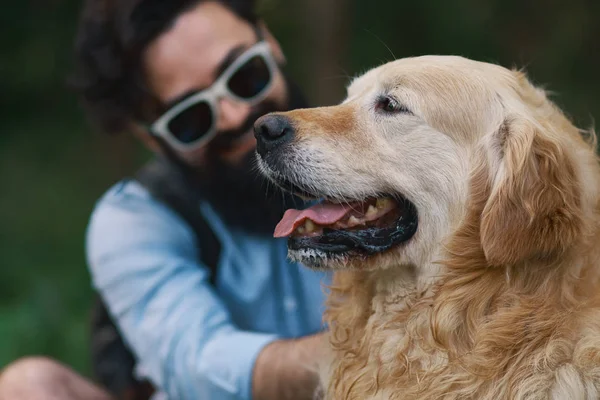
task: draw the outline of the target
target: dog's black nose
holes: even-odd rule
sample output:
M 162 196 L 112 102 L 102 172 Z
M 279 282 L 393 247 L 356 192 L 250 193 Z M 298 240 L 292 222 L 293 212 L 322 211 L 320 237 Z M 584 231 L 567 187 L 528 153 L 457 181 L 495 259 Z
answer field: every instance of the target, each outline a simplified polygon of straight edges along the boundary
M 274 148 L 290 141 L 293 137 L 294 133 L 294 129 L 290 120 L 284 116 L 276 114 L 269 114 L 260 118 L 255 122 L 254 129 L 255 136 L 257 140 L 257 150 L 259 154 L 263 155 L 274 149 Z

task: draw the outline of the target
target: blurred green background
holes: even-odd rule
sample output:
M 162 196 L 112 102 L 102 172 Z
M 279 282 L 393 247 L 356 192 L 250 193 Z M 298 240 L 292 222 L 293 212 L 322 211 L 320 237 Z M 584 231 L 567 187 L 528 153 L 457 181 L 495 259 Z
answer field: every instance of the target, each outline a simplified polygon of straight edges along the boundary
M 70 54 L 79 6 L 79 1 L 55 0 L 23 0 L 2 4 L 0 43 L 0 183 L 0 368 L 16 358 L 31 354 L 42 354 L 54 357 L 87 374 L 90 370 L 87 343 L 88 312 L 91 290 L 84 257 L 84 235 L 88 217 L 97 198 L 116 180 L 134 171 L 146 155 L 130 137 L 106 137 L 90 128 L 78 107 L 75 97 L 65 89 L 65 78 L 71 67 Z M 377 0 L 265 0 L 260 3 L 261 13 L 286 52 L 291 72 L 305 89 L 314 105 L 337 102 L 343 97 L 345 85 L 350 77 L 393 58 L 424 54 L 455 54 L 509 66 L 525 67 L 533 80 L 555 93 L 555 101 L 566 110 L 580 127 L 587 128 L 600 113 L 600 1 L 594 0 L 500 0 L 496 1 L 476 0 L 381 1 Z

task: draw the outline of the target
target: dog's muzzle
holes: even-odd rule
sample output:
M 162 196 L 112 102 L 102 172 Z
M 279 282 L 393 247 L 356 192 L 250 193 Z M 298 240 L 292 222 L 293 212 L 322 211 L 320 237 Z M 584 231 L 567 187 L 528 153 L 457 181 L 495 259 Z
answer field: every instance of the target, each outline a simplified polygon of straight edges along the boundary
M 292 141 L 295 133 L 295 130 L 290 119 L 284 116 L 276 114 L 268 114 L 258 119 L 255 124 L 254 129 L 254 133 L 257 140 L 257 151 L 260 156 L 264 158 L 268 157 L 271 152 L 280 147 Z

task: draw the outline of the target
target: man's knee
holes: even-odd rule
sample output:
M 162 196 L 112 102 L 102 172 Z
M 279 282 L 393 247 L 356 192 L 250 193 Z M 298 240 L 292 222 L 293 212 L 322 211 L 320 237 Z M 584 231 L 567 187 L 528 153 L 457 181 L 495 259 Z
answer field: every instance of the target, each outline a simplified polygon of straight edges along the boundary
M 15 396 L 18 394 L 24 396 L 30 393 L 33 394 L 45 391 L 51 392 L 53 387 L 66 379 L 66 372 L 65 368 L 56 362 L 44 357 L 29 357 L 18 360 L 7 366 L 4 370 L 0 371 L 0 400 L 4 400 L 4 397 L 8 398 L 8 394 Z
M 4 370 L 0 371 L 0 387 L 4 384 L 14 384 L 18 382 L 38 383 L 51 382 L 63 377 L 65 368 L 58 363 L 48 358 L 42 357 L 27 357 L 18 360 L 7 366 Z
M 110 400 L 110 396 L 94 385 L 59 363 L 44 357 L 28 357 L 17 361 L 10 365 L 0 372 L 0 400 L 9 400 L 13 399 L 26 400 L 52 400 L 56 399 L 67 400 Z

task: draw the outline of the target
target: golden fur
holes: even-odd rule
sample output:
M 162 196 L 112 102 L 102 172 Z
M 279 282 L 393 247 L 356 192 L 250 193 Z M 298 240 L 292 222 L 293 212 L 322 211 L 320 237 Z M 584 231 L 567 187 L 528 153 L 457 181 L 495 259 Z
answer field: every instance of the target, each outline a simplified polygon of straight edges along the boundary
M 297 174 L 322 192 L 356 197 L 385 189 L 400 192 L 417 205 L 420 220 L 418 234 L 405 245 L 374 257 L 330 262 L 329 267 L 337 270 L 330 290 L 326 320 L 330 328 L 331 351 L 322 373 L 326 399 L 475 399 L 479 400 L 520 399 L 600 399 L 600 168 L 594 146 L 523 73 L 456 57 L 426 57 L 397 60 L 369 72 L 351 84 L 348 99 L 340 106 L 287 113 L 297 129 L 296 152 Z M 382 116 L 368 109 L 380 92 L 391 93 L 413 111 L 415 116 Z

